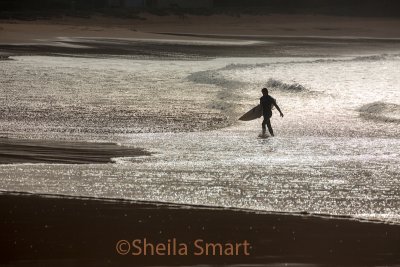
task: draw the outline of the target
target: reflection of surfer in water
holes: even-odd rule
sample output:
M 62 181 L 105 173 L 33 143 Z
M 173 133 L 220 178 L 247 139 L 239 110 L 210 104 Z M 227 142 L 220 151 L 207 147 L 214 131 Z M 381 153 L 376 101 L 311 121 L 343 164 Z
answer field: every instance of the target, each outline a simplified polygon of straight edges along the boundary
M 260 99 L 260 104 L 262 111 L 263 117 L 264 119 L 262 123 L 262 136 L 264 136 L 266 132 L 266 128 L 265 125 L 267 125 L 269 132 L 272 136 L 274 136 L 273 131 L 271 124 L 270 119 L 272 115 L 272 109 L 274 105 L 280 113 L 281 118 L 282 117 L 284 116 L 276 102 L 277 101 L 268 94 L 268 89 L 264 87 L 261 91 L 263 95 Z

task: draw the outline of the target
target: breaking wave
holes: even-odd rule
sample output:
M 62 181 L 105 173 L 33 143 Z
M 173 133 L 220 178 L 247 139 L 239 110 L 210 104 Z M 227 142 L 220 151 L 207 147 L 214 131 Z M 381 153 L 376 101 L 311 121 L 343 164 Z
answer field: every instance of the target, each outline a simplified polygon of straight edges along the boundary
M 398 54 L 381 54 L 379 55 L 359 56 L 352 59 L 351 61 L 374 61 L 385 60 L 389 60 L 400 59 L 400 55 Z
M 378 121 L 389 122 L 400 123 L 400 105 L 389 103 L 382 102 L 378 101 L 379 102 L 375 102 L 364 105 L 357 110 L 360 112 L 361 117 L 368 119 L 376 120 Z
M 377 55 L 357 56 L 356 57 L 341 59 L 331 59 L 333 58 L 327 59 L 319 59 L 311 61 L 308 62 L 309 63 L 327 63 L 346 62 L 355 62 L 372 61 L 391 60 L 399 60 L 400 58 L 400 54 L 379 54 Z M 307 63 L 305 62 L 302 63 Z
M 294 83 L 290 84 L 285 83 L 279 80 L 271 79 L 269 79 L 266 84 L 267 87 L 271 88 L 278 89 L 286 91 L 295 92 L 303 92 L 308 91 L 308 89 L 302 85 L 298 83 Z
M 11 56 L 9 55 L 0 54 L 0 61 L 13 60 L 15 59 L 9 57 Z
M 218 72 L 220 70 L 207 70 L 193 73 L 189 75 L 186 79 L 192 82 L 199 84 L 204 84 L 213 85 L 221 88 L 215 93 L 215 97 L 208 103 L 207 108 L 221 111 L 226 117 L 232 121 L 237 116 L 235 106 L 236 108 L 237 101 L 241 97 L 235 91 L 248 85 L 240 81 L 237 81 L 226 78 Z
M 188 76 L 187 79 L 192 82 L 200 84 L 207 84 L 214 85 L 226 88 L 237 88 L 242 87 L 244 83 L 243 82 L 231 80 L 224 77 L 217 71 L 219 70 L 209 70 L 205 71 L 202 71 L 193 73 Z

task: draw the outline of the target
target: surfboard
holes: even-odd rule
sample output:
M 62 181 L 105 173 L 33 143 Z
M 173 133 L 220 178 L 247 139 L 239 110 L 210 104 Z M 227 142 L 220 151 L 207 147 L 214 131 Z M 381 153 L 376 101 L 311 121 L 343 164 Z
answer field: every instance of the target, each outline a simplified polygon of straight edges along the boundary
M 246 121 L 248 121 L 256 119 L 261 117 L 262 115 L 262 110 L 260 105 L 257 105 L 257 106 L 253 108 L 249 111 L 240 117 L 239 120 Z

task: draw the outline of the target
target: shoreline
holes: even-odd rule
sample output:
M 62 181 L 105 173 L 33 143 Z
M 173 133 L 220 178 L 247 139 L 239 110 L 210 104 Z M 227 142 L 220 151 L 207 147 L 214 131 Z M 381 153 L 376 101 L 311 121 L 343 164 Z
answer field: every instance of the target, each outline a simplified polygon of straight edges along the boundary
M 398 243 L 400 239 L 400 229 L 399 225 L 334 218 L 318 217 L 311 215 L 296 215 L 223 209 L 154 203 L 143 203 L 128 201 L 110 201 L 102 199 L 87 199 L 65 198 L 26 194 L 11 194 L 0 192 L 0 207 L 7 218 L 1 222 L 2 234 L 2 251 L 6 252 L 0 259 L 3 266 L 24 266 L 28 261 L 30 266 L 68 266 L 73 262 L 75 266 L 122 266 L 143 265 L 148 266 L 161 265 L 168 266 L 206 264 L 224 264 L 228 266 L 238 264 L 314 264 L 318 265 L 335 264 L 347 266 L 361 265 L 365 266 L 382 265 L 394 266 L 400 262 Z M 175 239 L 179 242 L 190 244 L 198 238 L 212 242 L 233 242 L 247 240 L 251 245 L 251 252 L 249 256 L 242 255 L 234 257 L 226 256 L 142 256 L 120 255 L 115 251 L 115 245 L 118 240 L 132 240 L 138 238 L 157 243 Z
M 80 201 L 100 201 L 100 202 L 113 204 L 118 203 L 122 203 L 136 205 L 150 205 L 162 208 L 175 208 L 191 210 L 205 210 L 220 211 L 239 212 L 263 215 L 284 216 L 292 216 L 301 218 L 306 217 L 329 220 L 331 219 L 336 220 L 343 220 L 352 221 L 360 223 L 366 223 L 400 226 L 400 222 L 379 220 L 380 219 L 371 219 L 356 217 L 349 215 L 336 215 L 320 213 L 312 213 L 304 211 L 291 212 L 279 211 L 258 210 L 246 208 L 211 206 L 196 204 L 190 204 L 170 202 L 165 202 L 146 200 L 139 200 L 120 198 L 97 197 L 91 196 L 79 196 L 48 193 L 40 193 L 20 191 L 15 191 L 1 190 L 0 188 L 0 195 L 29 197 L 33 197 L 55 199 L 75 200 Z

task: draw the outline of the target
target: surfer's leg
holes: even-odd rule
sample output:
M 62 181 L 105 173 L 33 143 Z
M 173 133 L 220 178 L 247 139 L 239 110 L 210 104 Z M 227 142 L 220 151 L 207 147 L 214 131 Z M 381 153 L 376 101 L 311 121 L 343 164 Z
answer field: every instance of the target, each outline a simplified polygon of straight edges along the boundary
M 265 116 L 264 119 L 262 123 L 262 135 L 265 135 L 266 131 L 266 126 L 265 126 L 267 122 L 266 123 L 267 118 Z
M 272 136 L 274 136 L 273 130 L 271 124 L 269 117 L 268 119 L 263 119 L 267 121 L 266 122 L 269 132 L 271 135 Z

